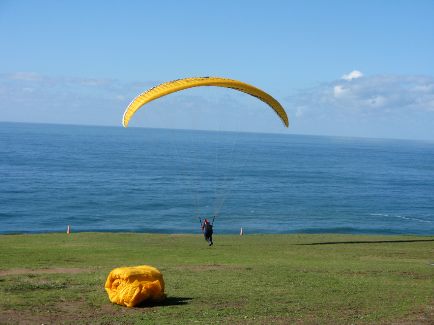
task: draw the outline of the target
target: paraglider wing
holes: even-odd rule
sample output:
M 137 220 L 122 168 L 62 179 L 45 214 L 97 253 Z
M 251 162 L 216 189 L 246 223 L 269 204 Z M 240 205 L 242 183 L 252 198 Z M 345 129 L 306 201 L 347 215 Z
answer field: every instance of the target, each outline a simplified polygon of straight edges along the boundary
M 175 92 L 190 88 L 202 86 L 213 86 L 231 88 L 246 93 L 259 99 L 270 106 L 282 120 L 286 127 L 288 127 L 288 118 L 286 112 L 279 102 L 270 95 L 263 91 L 253 86 L 236 80 L 216 77 L 198 77 L 196 78 L 190 78 L 180 79 L 164 83 L 150 89 L 142 93 L 131 102 L 124 113 L 122 123 L 124 127 L 127 127 L 130 120 L 137 110 L 138 110 L 144 105 L 156 99 Z

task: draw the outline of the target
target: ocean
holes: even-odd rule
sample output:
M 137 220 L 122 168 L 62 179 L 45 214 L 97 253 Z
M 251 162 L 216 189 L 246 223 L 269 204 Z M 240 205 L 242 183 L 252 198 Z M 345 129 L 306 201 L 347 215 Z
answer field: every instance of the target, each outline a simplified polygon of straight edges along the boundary
M 9 123 L 1 122 L 0 127 L 0 234 L 21 233 L 65 232 L 69 224 L 73 232 L 88 231 L 174 233 L 200 233 L 199 218 L 214 218 L 215 234 L 237 234 L 243 228 L 245 234 L 262 233 L 338 233 L 361 234 L 409 234 L 434 235 L 434 142 L 336 137 L 156 129 Z

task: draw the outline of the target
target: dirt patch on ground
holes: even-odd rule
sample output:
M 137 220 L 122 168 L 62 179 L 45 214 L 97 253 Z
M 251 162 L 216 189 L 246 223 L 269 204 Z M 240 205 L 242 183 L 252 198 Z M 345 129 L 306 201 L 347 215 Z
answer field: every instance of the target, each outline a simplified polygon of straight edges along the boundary
M 18 268 L 14 268 L 16 269 L 0 270 L 0 276 L 20 275 L 33 274 L 56 274 L 60 273 L 65 274 L 75 274 L 79 273 L 88 272 L 89 270 L 90 269 L 74 268 L 54 268 L 36 269 Z
M 430 325 L 434 324 L 434 301 L 432 304 L 421 307 L 405 318 L 400 320 L 396 320 L 393 324 L 400 325 L 411 325 L 415 324 L 426 325 Z M 383 324 L 387 324 L 385 323 L 380 323 Z
M 121 319 L 130 315 L 152 312 L 153 308 L 128 308 L 112 304 L 109 302 L 100 306 L 96 306 L 88 304 L 84 301 L 63 301 L 50 306 L 42 307 L 33 307 L 32 309 L 18 310 L 0 310 L 0 324 L 11 325 L 19 324 L 20 325 L 49 324 L 99 324 L 103 325 L 116 324 L 129 324 L 128 320 L 122 321 L 115 321 L 114 319 Z
M 32 310 L 1 310 L 0 324 L 18 324 L 22 325 L 33 324 L 71 324 L 74 322 L 77 324 L 83 323 L 87 324 L 91 318 L 98 319 L 96 313 L 87 305 L 83 302 L 78 301 L 74 302 L 66 302 L 45 308 L 35 308 Z
M 109 303 L 98 306 L 90 305 L 83 301 L 65 301 L 49 307 L 35 307 L 31 310 L 0 310 L 0 324 L 99 324 L 113 324 L 117 323 L 128 324 L 128 316 L 136 314 L 151 313 L 154 308 L 127 308 Z M 222 317 L 221 322 L 227 324 L 298 324 L 336 324 L 332 319 L 330 322 L 324 321 L 319 322 L 315 316 L 311 315 L 305 315 L 297 317 L 269 315 L 271 316 L 266 316 L 238 318 L 232 317 Z M 430 305 L 419 308 L 411 314 L 404 318 L 384 321 L 375 321 L 370 322 L 361 320 L 348 320 L 341 323 L 368 324 L 384 324 L 411 325 L 415 324 L 426 325 L 434 324 L 434 306 Z

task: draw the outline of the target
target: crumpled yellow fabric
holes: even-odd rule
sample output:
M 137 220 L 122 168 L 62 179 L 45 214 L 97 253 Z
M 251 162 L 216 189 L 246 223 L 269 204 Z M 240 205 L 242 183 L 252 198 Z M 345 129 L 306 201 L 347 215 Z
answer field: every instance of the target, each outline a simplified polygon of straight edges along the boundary
M 165 298 L 164 289 L 164 283 L 163 276 L 159 270 L 154 267 L 146 265 L 139 266 L 114 268 L 109 274 L 105 284 L 105 289 L 107 292 L 111 302 L 129 307 L 134 307 L 146 300 L 160 301 Z

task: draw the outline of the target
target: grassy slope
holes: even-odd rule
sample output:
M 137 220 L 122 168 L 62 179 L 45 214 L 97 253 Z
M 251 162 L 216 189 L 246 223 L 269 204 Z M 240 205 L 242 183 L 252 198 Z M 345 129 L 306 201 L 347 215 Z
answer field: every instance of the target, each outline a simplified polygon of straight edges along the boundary
M 97 323 L 141 323 L 148 320 L 157 323 L 306 323 L 365 323 L 418 321 L 428 323 L 433 320 L 434 292 L 434 243 L 433 237 L 389 236 L 312 235 L 280 235 L 216 236 L 214 246 L 209 248 L 201 237 L 188 235 L 78 233 L 72 234 L 12 235 L 0 236 L 0 272 L 0 323 L 86 322 Z M 164 274 L 168 299 L 163 305 L 132 309 L 110 304 L 103 288 L 106 276 L 116 266 L 148 264 L 159 268 Z M 17 269 L 68 268 L 52 274 Z M 84 269 L 78 274 L 69 268 Z M 326 242 L 344 242 L 339 244 Z

